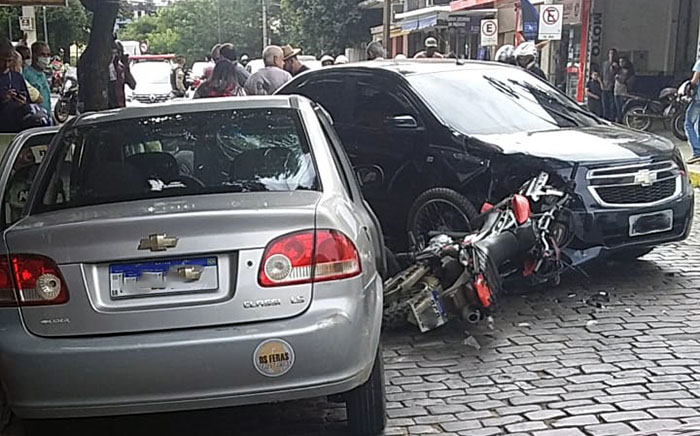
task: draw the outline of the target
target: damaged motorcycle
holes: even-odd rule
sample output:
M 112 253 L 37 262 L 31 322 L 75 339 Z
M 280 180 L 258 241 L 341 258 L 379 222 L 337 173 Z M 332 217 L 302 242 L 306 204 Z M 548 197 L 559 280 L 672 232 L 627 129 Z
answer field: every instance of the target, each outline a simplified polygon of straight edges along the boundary
M 556 189 L 549 184 L 550 175 L 543 172 L 525 183 L 519 191 L 494 205 L 485 203 L 475 223 L 480 223 L 479 229 L 469 234 L 456 234 L 444 233 L 433 235 L 427 244 L 415 243 L 412 252 L 406 255 L 412 262 L 411 266 L 385 282 L 384 299 L 384 327 L 391 328 L 407 321 L 417 326 L 423 333 L 444 325 L 452 318 L 459 317 L 471 323 L 487 320 L 492 323 L 491 313 L 502 291 L 504 279 L 518 273 L 534 283 L 557 282 L 563 267 L 561 251 L 571 240 L 569 204 L 572 196 L 565 190 Z

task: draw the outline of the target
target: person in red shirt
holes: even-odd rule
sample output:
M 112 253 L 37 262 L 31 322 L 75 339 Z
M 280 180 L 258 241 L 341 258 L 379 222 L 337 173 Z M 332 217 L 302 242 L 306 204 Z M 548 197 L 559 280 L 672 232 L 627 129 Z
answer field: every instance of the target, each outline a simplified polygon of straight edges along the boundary
M 213 71 L 211 78 L 202 83 L 195 92 L 194 99 L 205 98 L 229 97 L 236 96 L 245 96 L 243 88 L 238 83 L 236 76 L 236 64 L 224 59 L 219 61 Z

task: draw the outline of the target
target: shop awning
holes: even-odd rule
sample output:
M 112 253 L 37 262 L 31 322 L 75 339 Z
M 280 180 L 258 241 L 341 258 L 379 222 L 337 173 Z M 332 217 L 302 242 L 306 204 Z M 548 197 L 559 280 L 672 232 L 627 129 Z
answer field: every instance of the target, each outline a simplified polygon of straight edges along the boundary
M 434 27 L 438 24 L 438 18 L 437 14 L 432 16 L 418 19 L 407 20 L 400 23 L 402 31 L 412 31 L 419 30 L 427 28 Z
M 473 8 L 493 7 L 496 0 L 455 0 L 450 3 L 450 10 L 453 12 L 465 10 Z
M 403 13 L 396 15 L 396 25 L 401 26 L 402 31 L 414 31 L 438 26 L 441 22 L 445 26 L 449 12 L 449 7 L 445 6 L 434 6 L 432 7 L 424 8 Z

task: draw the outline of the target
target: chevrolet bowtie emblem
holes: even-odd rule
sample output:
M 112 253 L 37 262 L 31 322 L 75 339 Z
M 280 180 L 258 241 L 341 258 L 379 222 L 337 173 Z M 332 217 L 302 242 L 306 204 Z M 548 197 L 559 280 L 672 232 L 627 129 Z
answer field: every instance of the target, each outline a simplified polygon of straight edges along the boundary
M 178 238 L 173 237 L 169 237 L 164 234 L 153 234 L 146 238 L 141 239 L 138 249 L 141 250 L 148 250 L 156 252 L 159 251 L 165 251 L 170 248 L 175 248 L 178 242 Z
M 635 183 L 640 185 L 644 187 L 648 187 L 653 185 L 657 181 L 658 175 L 657 173 L 653 173 L 648 170 L 641 170 L 635 174 Z

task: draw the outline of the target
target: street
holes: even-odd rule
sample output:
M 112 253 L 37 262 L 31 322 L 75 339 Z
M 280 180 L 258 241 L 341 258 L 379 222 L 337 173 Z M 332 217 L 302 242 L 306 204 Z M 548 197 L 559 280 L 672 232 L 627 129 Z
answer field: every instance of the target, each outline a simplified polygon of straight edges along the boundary
M 465 344 L 465 325 L 455 322 L 422 336 L 414 328 L 384 334 L 389 424 L 386 435 L 446 433 L 465 435 L 528 434 L 539 436 L 578 435 L 618 435 L 700 421 L 700 307 L 700 235 L 696 219 L 695 229 L 688 241 L 659 248 L 641 261 L 626 263 L 601 263 L 587 268 L 588 278 L 577 272 L 569 273 L 558 288 L 516 289 L 501 301 L 501 310 L 496 316 L 495 329 L 467 326 L 466 330 L 478 340 L 481 350 Z M 344 408 L 321 400 L 308 401 L 197 412 L 100 419 L 28 423 L 28 435 L 63 434 L 157 434 L 180 435 L 308 434 L 347 435 Z

